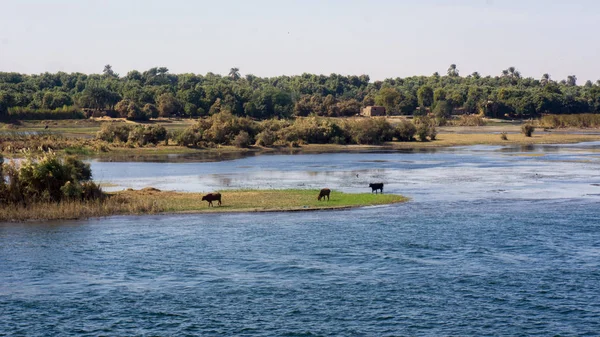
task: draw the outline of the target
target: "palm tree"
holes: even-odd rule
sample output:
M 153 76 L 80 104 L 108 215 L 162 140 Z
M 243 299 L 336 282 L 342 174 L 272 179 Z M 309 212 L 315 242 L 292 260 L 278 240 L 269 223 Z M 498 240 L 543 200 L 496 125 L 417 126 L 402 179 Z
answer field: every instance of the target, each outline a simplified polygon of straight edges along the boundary
M 507 70 L 502 70 L 502 77 L 508 77 L 509 75 L 509 71 Z
M 567 79 L 566 84 L 570 86 L 576 86 L 577 77 L 574 75 L 570 75 L 566 77 L 568 78 Z
M 237 80 L 241 77 L 239 72 L 239 68 L 235 67 L 233 68 L 231 68 L 229 73 L 228 76 L 233 80 Z
M 543 74 L 541 79 L 540 82 L 543 86 L 547 85 L 551 81 L 550 76 L 548 73 L 544 73 L 546 74 Z
M 103 74 L 106 76 L 112 77 L 116 75 L 115 74 L 113 70 L 112 71 L 112 66 L 109 64 L 108 64 L 104 66 Z
M 455 77 L 459 76 L 459 72 L 457 68 L 456 64 L 451 64 L 447 71 L 447 75 L 451 77 Z
M 480 79 L 481 77 L 481 75 L 476 71 L 472 73 L 471 76 L 476 79 Z
M 163 75 L 167 74 L 169 70 L 167 70 L 169 69 L 165 67 L 161 67 L 157 69 L 158 76 L 159 75 Z

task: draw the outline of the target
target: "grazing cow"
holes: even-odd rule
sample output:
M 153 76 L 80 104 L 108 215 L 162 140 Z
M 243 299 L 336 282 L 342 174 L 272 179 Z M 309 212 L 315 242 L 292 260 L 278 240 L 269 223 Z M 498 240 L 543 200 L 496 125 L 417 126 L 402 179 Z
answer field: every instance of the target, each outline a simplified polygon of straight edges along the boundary
M 323 197 L 323 201 L 327 196 L 327 201 L 329 201 L 330 197 L 331 190 L 327 188 L 323 188 L 325 189 L 321 189 L 319 194 L 318 197 L 318 201 L 320 201 Z
M 202 197 L 202 201 L 207 201 L 210 208 L 211 207 L 213 206 L 212 202 L 214 201 L 218 201 L 218 205 L 221 206 L 221 194 L 219 193 L 210 193 Z
M 372 194 L 374 190 L 377 195 L 377 190 L 380 190 L 383 195 L 383 188 L 384 184 L 382 183 L 370 183 L 369 186 L 370 187 L 372 188 Z

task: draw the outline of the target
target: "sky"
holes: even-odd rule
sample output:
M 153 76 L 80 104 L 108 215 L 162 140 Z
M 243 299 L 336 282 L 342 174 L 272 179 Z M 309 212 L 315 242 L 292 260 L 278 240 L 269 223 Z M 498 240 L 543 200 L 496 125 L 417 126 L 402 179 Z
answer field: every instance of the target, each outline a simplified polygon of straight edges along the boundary
M 114 71 L 122 75 L 133 69 L 143 71 L 156 66 L 166 66 L 172 73 L 227 74 L 232 67 L 239 67 L 240 73 L 261 76 L 295 75 L 304 73 L 356 75 L 367 74 L 374 80 L 445 72 L 450 64 L 456 64 L 463 77 L 477 70 L 482 75 L 498 76 L 503 69 L 514 66 L 526 77 L 540 78 L 543 73 L 549 73 L 554 81 L 576 74 L 579 85 L 588 80 L 600 80 L 600 1 L 590 0 L 350 0 L 102 0 L 0 0 L 0 71 L 25 73 L 66 72 L 100 73 L 106 64 L 111 64 Z

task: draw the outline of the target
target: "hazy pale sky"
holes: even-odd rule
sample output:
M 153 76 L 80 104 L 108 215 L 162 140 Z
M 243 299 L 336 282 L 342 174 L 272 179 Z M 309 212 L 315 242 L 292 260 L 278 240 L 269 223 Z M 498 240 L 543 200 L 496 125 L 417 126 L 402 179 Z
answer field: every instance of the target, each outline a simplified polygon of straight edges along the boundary
M 12 71 L 24 73 L 65 72 L 100 73 L 106 63 L 123 76 L 133 68 L 142 71 L 155 66 L 166 66 L 173 73 L 227 73 L 231 67 L 238 67 L 243 75 L 251 73 L 260 76 L 294 75 L 304 73 L 370 75 L 372 80 L 417 75 L 429 75 L 436 71 L 444 74 L 451 63 L 455 63 L 463 76 L 478 70 L 482 75 L 498 75 L 509 66 L 515 66 L 524 76 L 538 78 L 547 71 L 556 81 L 575 73 L 580 84 L 589 79 L 595 81 L 600 78 L 600 1 L 592 0 L 369 0 L 238 0 L 187 0 L 0 0 L 0 71 Z

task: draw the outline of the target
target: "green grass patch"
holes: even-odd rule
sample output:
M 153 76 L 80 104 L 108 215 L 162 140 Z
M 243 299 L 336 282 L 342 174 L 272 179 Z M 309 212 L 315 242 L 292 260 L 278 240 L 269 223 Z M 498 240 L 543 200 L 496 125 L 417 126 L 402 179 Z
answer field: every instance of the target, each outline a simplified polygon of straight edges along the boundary
M 171 213 L 208 213 L 231 212 L 275 212 L 294 211 L 329 210 L 366 206 L 391 204 L 409 201 L 405 196 L 391 194 L 345 193 L 332 190 L 330 201 L 317 201 L 318 190 L 222 190 L 222 206 L 213 201 L 214 207 L 208 207 L 207 201 L 201 201 L 203 193 L 184 193 L 168 191 L 161 191 L 151 188 L 147 188 L 140 190 L 131 190 L 109 193 L 109 197 L 103 200 L 85 201 L 72 201 L 57 203 L 46 202 L 30 204 L 26 206 L 18 205 L 0 206 L 0 222 L 11 221 L 28 221 L 74 219 L 119 215 L 137 215 Z

